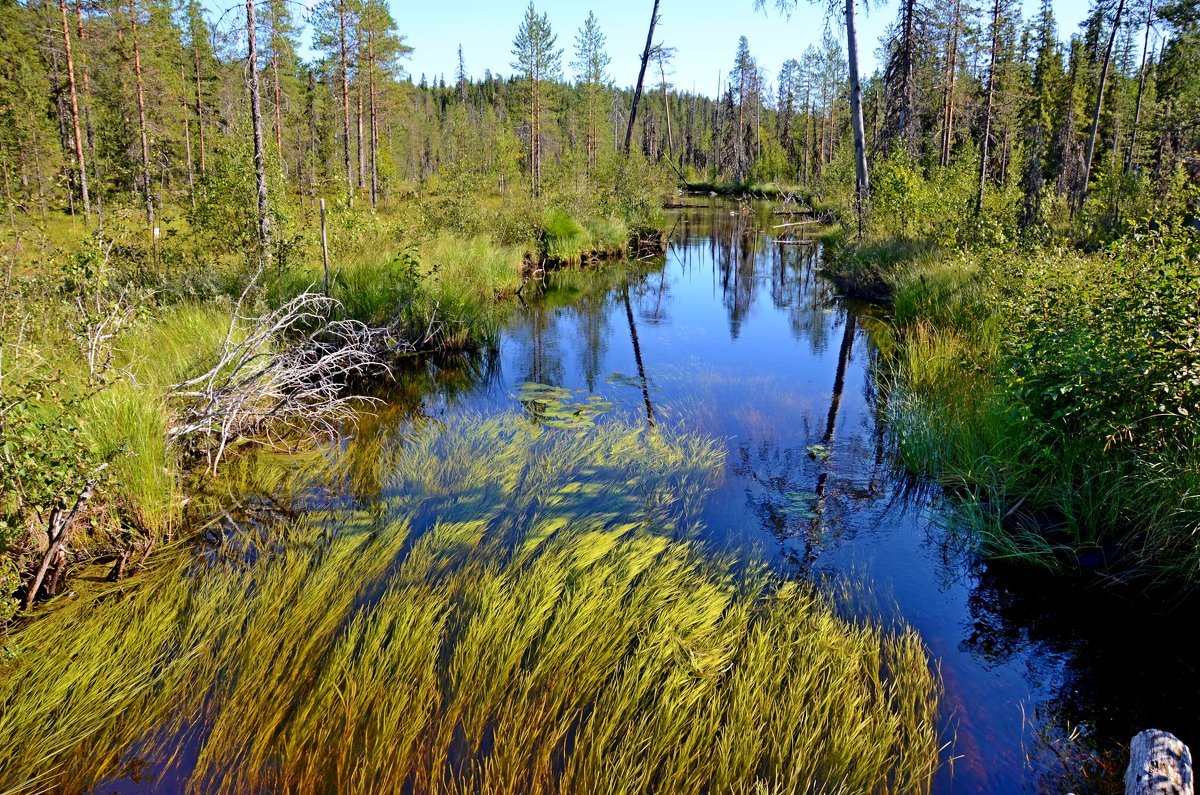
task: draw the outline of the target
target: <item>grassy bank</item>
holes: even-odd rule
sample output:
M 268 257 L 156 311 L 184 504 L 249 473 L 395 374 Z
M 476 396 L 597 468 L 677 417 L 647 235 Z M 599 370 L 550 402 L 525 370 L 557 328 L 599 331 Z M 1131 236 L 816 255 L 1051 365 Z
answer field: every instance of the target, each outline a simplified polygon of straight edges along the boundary
M 290 791 L 697 792 L 926 792 L 938 757 L 937 684 L 916 634 L 845 621 L 806 585 L 777 585 L 759 571 L 733 575 L 692 540 L 698 503 L 721 462 L 714 443 L 685 434 L 653 433 L 613 418 L 586 432 L 541 430 L 519 417 L 475 418 L 413 433 L 405 445 L 372 442 L 395 436 L 366 434 L 331 476 L 354 485 L 363 508 L 339 513 L 313 513 L 283 528 L 234 535 L 201 559 L 173 549 L 131 587 L 62 605 L 11 638 L 14 656 L 1 663 L 0 792 L 79 791 L 101 780 L 131 775 L 143 762 L 200 792 Z
M 188 436 L 177 433 L 183 417 L 197 414 L 198 387 L 212 391 L 225 380 L 231 390 L 241 373 L 228 357 L 263 324 L 275 323 L 291 308 L 301 314 L 259 339 L 258 358 L 240 364 L 309 361 L 352 331 L 370 350 L 376 377 L 393 358 L 489 345 L 508 306 L 534 270 L 626 254 L 637 232 L 660 222 L 664 186 L 649 172 L 630 173 L 631 185 L 607 192 L 566 184 L 536 202 L 525 195 L 497 196 L 440 187 L 435 178 L 421 196 L 405 197 L 383 210 L 328 208 L 329 300 L 315 209 L 302 201 L 276 202 L 275 243 L 268 263 L 254 262 L 244 219 L 216 202 L 163 212 L 155 239 L 132 212 L 109 206 L 99 231 L 70 218 L 20 219 L 17 237 L 0 241 L 6 290 L 0 300 L 0 496 L 0 628 L 16 614 L 54 534 L 53 522 L 69 516 L 70 543 L 51 564 L 43 595 L 65 588 L 65 570 L 101 557 L 117 572 L 125 559 L 141 560 L 154 545 L 173 537 L 183 521 L 187 474 L 196 464 L 213 466 L 212 422 Z M 241 421 L 229 452 L 268 440 L 299 442 L 314 430 L 329 430 L 336 422 L 305 423 L 302 410 L 285 417 L 271 409 L 283 397 L 273 393 L 251 402 L 264 419 Z M 224 362 L 211 377 L 186 395 L 177 386 Z M 361 360 L 345 372 L 347 382 L 366 374 Z M 79 494 L 92 494 L 72 512 Z
M 907 236 L 891 229 L 862 241 L 834 240 L 828 267 L 837 282 L 853 294 L 892 303 L 895 326 L 882 346 L 891 353 L 885 374 L 889 415 L 901 457 L 910 470 L 940 481 L 958 496 L 968 538 L 991 556 L 1067 571 L 1100 570 L 1119 579 L 1195 582 L 1200 573 L 1200 547 L 1195 540 L 1200 521 L 1200 422 L 1200 353 L 1195 306 L 1200 305 L 1200 241 L 1193 230 L 1165 219 L 1154 228 L 1123 236 L 1096 251 L 987 237 L 988 219 L 954 245 L 941 245 L 928 228 Z

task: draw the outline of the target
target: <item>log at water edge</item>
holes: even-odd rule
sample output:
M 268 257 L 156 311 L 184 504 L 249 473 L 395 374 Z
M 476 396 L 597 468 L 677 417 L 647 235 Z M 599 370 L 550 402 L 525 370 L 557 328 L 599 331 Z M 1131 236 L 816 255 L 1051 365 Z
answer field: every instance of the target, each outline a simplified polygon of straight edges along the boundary
M 1125 795 L 1194 795 L 1192 760 L 1188 747 L 1173 734 L 1154 729 L 1141 732 L 1133 738 L 1130 748 L 1130 763 L 1125 776 Z

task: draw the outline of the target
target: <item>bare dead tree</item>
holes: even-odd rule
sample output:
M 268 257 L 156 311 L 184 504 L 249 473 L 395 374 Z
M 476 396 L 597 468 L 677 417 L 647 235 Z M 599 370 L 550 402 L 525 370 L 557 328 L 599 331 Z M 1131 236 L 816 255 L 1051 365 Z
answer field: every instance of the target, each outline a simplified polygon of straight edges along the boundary
M 1101 68 L 1091 127 L 1086 151 L 1081 199 L 1085 199 L 1087 194 L 1093 162 L 1103 100 L 1113 48 L 1120 25 L 1125 4 L 1125 0 L 1118 0 L 1113 22 Z
M 624 152 L 628 156 L 630 150 L 635 122 L 643 90 L 643 86 L 646 70 L 651 57 L 651 53 L 655 28 L 660 18 L 658 11 L 660 4 L 659 0 L 654 0 L 645 48 L 641 60 L 638 79 L 636 86 L 624 142 Z
M 329 315 L 340 305 L 332 298 L 313 292 L 305 292 L 273 311 L 254 318 L 241 311 L 251 288 L 247 288 L 235 307 L 216 362 L 208 371 L 169 388 L 166 397 L 176 412 L 167 436 L 174 442 L 190 442 L 205 456 L 210 472 L 215 472 L 228 446 L 248 437 L 268 446 L 279 446 L 300 436 L 314 437 L 335 435 L 338 427 L 354 420 L 357 408 L 373 399 L 345 393 L 347 380 L 387 370 L 379 352 L 386 348 L 385 330 L 373 329 L 355 320 L 329 321 Z

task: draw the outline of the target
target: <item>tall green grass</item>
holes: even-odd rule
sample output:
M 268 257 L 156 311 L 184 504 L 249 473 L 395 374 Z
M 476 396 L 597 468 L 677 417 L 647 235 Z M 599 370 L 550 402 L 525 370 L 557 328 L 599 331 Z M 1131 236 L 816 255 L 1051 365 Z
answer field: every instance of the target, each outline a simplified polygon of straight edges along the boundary
M 965 515 L 988 553 L 1062 569 L 1099 566 L 1121 576 L 1149 579 L 1162 576 L 1195 581 L 1200 565 L 1194 534 L 1200 523 L 1195 457 L 1198 439 L 1196 413 L 1194 330 L 1194 236 L 1167 231 L 1160 239 L 1123 243 L 1095 257 L 1067 251 L 994 249 L 987 253 L 921 258 L 894 269 L 890 279 L 895 325 L 885 377 L 889 393 L 888 410 L 903 460 L 910 469 L 934 477 L 964 496 Z
M 630 236 L 629 224 L 619 219 L 600 215 L 587 215 L 582 222 L 565 210 L 558 208 L 550 208 L 543 214 L 542 247 L 544 256 L 551 261 L 569 264 L 580 264 L 585 258 L 599 256 L 603 257 L 620 255 L 628 251 Z
M 0 792 L 80 791 L 142 759 L 175 770 L 194 792 L 656 792 L 927 792 L 938 759 L 937 680 L 915 633 L 844 620 L 809 585 L 776 583 L 759 570 L 736 574 L 694 540 L 699 505 L 720 463 L 719 447 L 704 439 L 613 420 L 586 432 L 545 431 L 515 417 L 464 417 L 441 429 L 415 427 L 400 445 L 370 435 L 366 454 L 336 459 L 329 476 L 365 484 L 377 497 L 356 510 L 311 514 L 274 532 L 238 536 L 206 561 L 176 549 L 160 558 L 158 569 L 118 592 L 62 605 L 12 638 L 23 652 L 0 665 Z

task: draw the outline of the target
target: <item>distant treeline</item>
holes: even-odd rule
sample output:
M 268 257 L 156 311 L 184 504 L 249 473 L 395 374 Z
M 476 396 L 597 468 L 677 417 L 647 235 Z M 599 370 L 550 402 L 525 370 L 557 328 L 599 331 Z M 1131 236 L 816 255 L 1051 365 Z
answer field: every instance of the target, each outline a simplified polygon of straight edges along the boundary
M 10 211 L 44 212 L 47 207 L 138 202 L 151 217 L 164 202 L 195 205 L 238 189 L 251 192 L 252 108 L 260 103 L 260 147 L 272 192 L 378 201 L 436 176 L 502 191 L 521 185 L 536 194 L 544 172 L 587 173 L 622 149 L 634 92 L 613 87 L 600 22 L 591 14 L 577 33 L 568 65 L 544 14 L 514 15 L 513 75 L 471 78 L 461 49 L 457 76 L 415 83 L 400 67 L 410 50 L 383 0 L 324 0 L 305 21 L 313 35 L 311 61 L 299 56 L 301 23 L 286 0 L 272 0 L 212 19 L 196 0 L 181 6 L 159 0 L 0 2 L 0 156 L 5 200 Z M 1097 0 L 1079 32 L 1062 44 L 1049 1 L 1028 21 L 1014 0 L 928 4 L 904 0 L 882 44 L 886 68 L 861 84 L 866 146 L 870 159 L 901 152 L 929 169 L 976 162 L 981 194 L 988 183 L 1020 187 L 1025 197 L 1021 212 L 1034 221 L 1048 195 L 1078 207 L 1097 175 L 1147 174 L 1161 189 L 1200 145 L 1200 6 L 1196 0 Z M 671 86 L 671 46 L 652 48 L 633 135 L 634 148 L 651 161 L 669 161 L 682 179 L 707 182 L 811 184 L 852 178 L 849 86 L 846 57 L 837 37 L 827 33 L 821 46 L 811 46 L 772 76 L 759 67 L 744 36 L 731 49 L 733 61 L 715 99 Z M 250 23 L 257 25 L 254 70 L 247 57 Z

